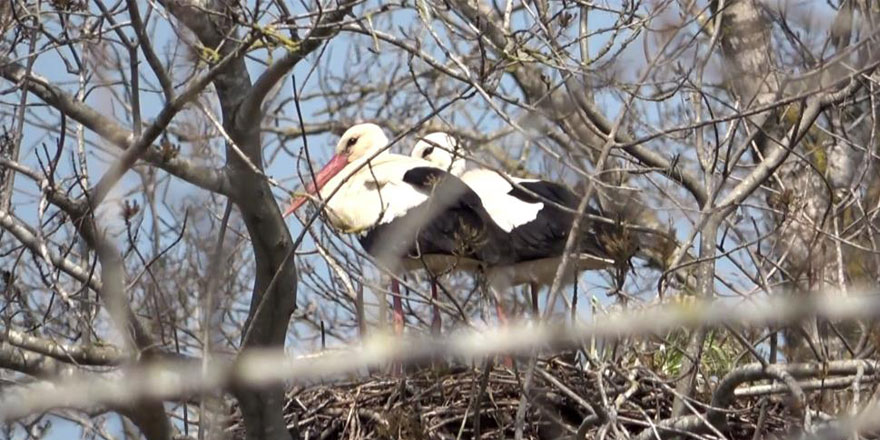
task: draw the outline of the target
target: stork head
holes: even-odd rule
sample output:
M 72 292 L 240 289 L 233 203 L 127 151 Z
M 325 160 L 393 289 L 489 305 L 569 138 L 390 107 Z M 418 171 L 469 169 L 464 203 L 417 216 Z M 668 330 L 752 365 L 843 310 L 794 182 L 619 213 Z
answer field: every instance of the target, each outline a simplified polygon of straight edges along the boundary
M 351 163 L 363 159 L 367 159 L 386 146 L 389 141 L 384 132 L 378 125 L 370 123 L 364 123 L 353 126 L 344 132 L 337 144 L 334 157 L 343 157 L 347 159 L 347 163 Z
M 308 185 L 306 189 L 307 193 L 312 194 L 317 193 L 331 179 L 352 163 L 369 159 L 388 144 L 388 139 L 381 128 L 376 124 L 364 123 L 353 126 L 344 132 L 337 144 L 334 155 L 315 176 L 315 182 Z M 306 195 L 295 198 L 284 214 L 285 218 L 297 210 L 307 199 Z
M 460 147 L 456 139 L 452 136 L 443 132 L 434 132 L 425 136 L 418 141 L 413 148 L 411 155 L 413 157 L 420 158 L 430 162 L 436 166 L 445 170 L 454 175 L 459 176 L 465 171 L 465 160 L 460 154 Z

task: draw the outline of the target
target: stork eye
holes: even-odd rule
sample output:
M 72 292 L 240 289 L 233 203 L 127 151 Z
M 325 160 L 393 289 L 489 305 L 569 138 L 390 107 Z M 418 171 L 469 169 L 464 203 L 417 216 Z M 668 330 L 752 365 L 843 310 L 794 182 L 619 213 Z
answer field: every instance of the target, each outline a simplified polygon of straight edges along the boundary
M 355 145 L 357 142 L 358 138 L 356 137 L 351 137 L 347 142 L 347 147 L 351 147 Z
M 422 158 L 427 158 L 433 152 L 434 148 L 433 146 L 429 146 L 424 150 L 422 154 Z

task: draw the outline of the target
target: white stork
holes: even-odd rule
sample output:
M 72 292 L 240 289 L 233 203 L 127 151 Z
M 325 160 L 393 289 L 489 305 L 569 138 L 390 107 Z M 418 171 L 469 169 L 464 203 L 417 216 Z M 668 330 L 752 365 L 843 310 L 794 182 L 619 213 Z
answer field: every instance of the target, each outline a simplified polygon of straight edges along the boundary
M 489 284 L 498 290 L 529 283 L 532 297 L 533 313 L 538 315 L 538 286 L 552 284 L 561 261 L 567 239 L 573 223 L 580 198 L 565 186 L 545 180 L 509 177 L 493 170 L 481 169 L 465 170 L 465 162 L 457 140 L 447 133 L 437 132 L 424 136 L 413 148 L 411 157 L 424 159 L 457 176 L 479 195 L 485 208 L 494 222 L 506 232 L 516 257 L 516 262 L 489 266 Z M 565 280 L 572 280 L 580 270 L 596 270 L 614 265 L 591 228 L 581 228 L 582 236 L 573 255 L 575 259 L 563 276 Z M 594 209 L 588 208 L 588 214 L 599 215 Z M 555 205 L 566 207 L 569 211 Z
M 479 197 L 456 177 L 424 160 L 387 152 L 388 140 L 381 128 L 374 124 L 359 124 L 348 129 L 339 140 L 333 158 L 314 176 L 314 183 L 307 186 L 306 192 L 317 196 L 332 227 L 343 232 L 356 234 L 364 249 L 393 274 L 424 268 L 433 273 L 441 273 L 459 267 L 472 268 L 483 264 L 494 265 L 512 262 L 514 257 L 504 231 L 495 224 L 482 206 Z M 396 278 L 392 280 L 394 330 L 400 334 L 404 324 L 399 284 Z M 308 200 L 309 196 L 299 196 L 284 213 L 285 217 L 294 212 Z M 436 290 L 432 289 L 435 305 L 435 326 L 439 317 L 436 301 Z

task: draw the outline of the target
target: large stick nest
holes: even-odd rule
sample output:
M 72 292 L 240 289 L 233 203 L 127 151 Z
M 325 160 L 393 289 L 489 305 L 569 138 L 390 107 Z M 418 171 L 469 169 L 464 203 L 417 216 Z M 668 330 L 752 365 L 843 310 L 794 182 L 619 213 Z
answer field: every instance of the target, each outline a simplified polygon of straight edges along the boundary
M 297 386 L 289 392 L 285 412 L 291 432 L 304 439 L 370 438 L 391 439 L 471 439 L 478 429 L 481 438 L 514 438 L 519 426 L 525 439 L 581 438 L 577 431 L 589 438 L 636 436 L 650 426 L 649 420 L 662 420 L 671 417 L 674 385 L 647 369 L 639 367 L 627 370 L 611 366 L 603 369 L 577 367 L 570 356 L 560 356 L 537 362 L 527 394 L 523 399 L 529 364 L 528 358 L 518 359 L 511 368 L 500 358 L 487 372 L 483 364 L 450 366 L 444 363 L 411 368 L 401 375 L 374 374 L 339 382 Z M 770 398 L 738 399 L 728 412 L 724 435 L 731 439 L 753 439 L 756 430 L 760 430 L 764 438 L 783 435 L 799 423 L 796 407 L 790 410 L 783 395 Z M 244 428 L 236 411 L 229 429 L 235 438 L 244 438 Z M 706 408 L 696 401 L 707 402 L 711 400 L 711 391 L 702 383 L 694 406 L 700 411 Z M 521 424 L 516 421 L 523 401 L 527 401 Z

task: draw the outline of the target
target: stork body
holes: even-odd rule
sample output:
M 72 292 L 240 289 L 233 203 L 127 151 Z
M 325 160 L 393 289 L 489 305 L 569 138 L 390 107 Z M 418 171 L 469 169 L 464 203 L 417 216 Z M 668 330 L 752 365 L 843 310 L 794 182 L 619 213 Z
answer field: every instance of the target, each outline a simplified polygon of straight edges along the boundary
M 343 232 L 356 234 L 363 247 L 381 265 L 393 273 L 425 268 L 434 273 L 441 273 L 456 268 L 473 269 L 479 265 L 509 264 L 514 261 L 513 253 L 502 229 L 497 226 L 482 206 L 479 196 L 456 177 L 424 160 L 386 152 L 388 141 L 381 128 L 373 124 L 359 124 L 345 131 L 336 148 L 336 155 L 315 175 L 315 182 L 307 187 L 307 193 L 320 195 L 319 199 L 326 202 L 324 211 L 331 226 Z M 392 282 L 395 330 L 402 333 L 403 317 L 398 283 L 395 278 Z M 283 215 L 287 216 L 297 210 L 308 198 L 304 196 L 293 201 Z
M 577 211 L 580 198 L 566 187 L 557 183 L 538 179 L 526 179 L 507 176 L 493 170 L 483 169 L 465 170 L 464 159 L 460 154 L 458 142 L 447 133 L 433 133 L 426 136 L 414 146 L 411 156 L 431 162 L 435 165 L 456 175 L 479 195 L 488 213 L 494 221 L 506 232 L 517 261 L 512 263 L 489 264 L 489 282 L 492 287 L 498 290 L 528 283 L 532 291 L 533 310 L 537 314 L 537 291 L 539 286 L 552 284 L 562 259 L 569 234 L 576 216 L 572 211 Z M 613 264 L 595 234 L 589 223 L 582 226 L 580 235 L 572 254 L 573 262 L 562 276 L 566 283 L 573 281 L 580 270 L 592 270 L 604 268 Z M 593 209 L 588 207 L 587 214 L 599 214 Z

